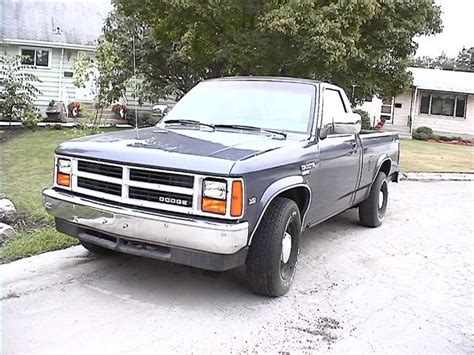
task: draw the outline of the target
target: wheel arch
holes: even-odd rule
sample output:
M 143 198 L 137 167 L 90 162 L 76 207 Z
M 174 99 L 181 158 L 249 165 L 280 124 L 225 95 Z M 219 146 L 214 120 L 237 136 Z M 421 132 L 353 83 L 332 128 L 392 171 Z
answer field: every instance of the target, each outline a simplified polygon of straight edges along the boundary
M 311 203 L 311 188 L 306 184 L 301 176 L 296 176 L 294 177 L 290 177 L 279 180 L 270 185 L 264 193 L 261 199 L 261 211 L 257 221 L 250 235 L 248 245 L 250 245 L 265 213 L 273 200 L 278 197 L 284 197 L 294 200 L 300 211 L 302 227 L 304 224 L 304 219 Z
M 390 176 L 391 167 L 392 163 L 390 159 L 385 159 L 380 166 L 377 173 L 378 175 L 378 172 L 384 172 L 388 178 L 389 174 Z
M 378 159 L 374 175 L 372 179 L 371 185 L 372 185 L 381 171 L 385 173 L 387 177 L 391 174 L 390 173 L 392 165 L 392 161 L 390 157 L 388 155 L 384 154 Z

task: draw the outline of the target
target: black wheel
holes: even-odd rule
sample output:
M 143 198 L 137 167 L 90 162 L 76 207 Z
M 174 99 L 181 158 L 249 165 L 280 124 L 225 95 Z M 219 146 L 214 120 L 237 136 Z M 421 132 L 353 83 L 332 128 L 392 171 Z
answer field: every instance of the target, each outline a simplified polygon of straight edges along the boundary
M 268 208 L 253 238 L 247 259 L 247 275 L 250 288 L 257 294 L 265 296 L 274 297 L 280 296 L 286 293 L 289 289 L 295 274 L 296 267 L 300 250 L 301 220 L 300 213 L 298 207 L 294 201 L 290 199 L 277 197 Z
M 359 218 L 362 225 L 370 227 L 377 227 L 382 224 L 387 207 L 388 199 L 388 181 L 384 172 L 379 172 L 371 188 L 369 196 L 366 200 L 359 205 Z
M 109 255 L 113 253 L 113 251 L 91 243 L 87 242 L 81 240 L 80 242 L 84 248 L 91 252 L 95 254 L 102 255 Z

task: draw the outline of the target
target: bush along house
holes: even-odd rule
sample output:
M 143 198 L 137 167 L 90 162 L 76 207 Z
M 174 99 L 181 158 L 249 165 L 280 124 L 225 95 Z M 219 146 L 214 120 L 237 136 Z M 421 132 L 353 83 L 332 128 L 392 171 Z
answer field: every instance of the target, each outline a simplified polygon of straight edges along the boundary
M 364 102 L 360 108 L 368 112 L 371 117 L 374 127 L 377 123 L 384 122 L 382 130 L 398 132 L 402 136 L 410 136 L 419 127 L 430 127 L 437 135 L 448 136 L 459 136 L 470 139 L 474 138 L 474 72 L 468 72 L 419 68 L 408 68 L 413 76 L 413 82 L 410 88 L 403 93 L 391 99 L 383 100 L 375 97 Z
M 112 8 L 109 1 L 83 2 L 64 1 L 60 2 L 34 2 L 22 0 L 3 0 L 3 44 L 0 52 L 4 55 L 21 55 L 26 72 L 34 74 L 40 81 L 34 84 L 42 93 L 37 96 L 35 104 L 40 110 L 43 116 L 56 112 L 62 107 L 68 111 L 68 105 L 74 102 L 87 103 L 93 103 L 92 83 L 86 83 L 86 88 L 79 88 L 74 85 L 73 63 L 81 51 L 89 55 L 95 51 L 105 18 Z

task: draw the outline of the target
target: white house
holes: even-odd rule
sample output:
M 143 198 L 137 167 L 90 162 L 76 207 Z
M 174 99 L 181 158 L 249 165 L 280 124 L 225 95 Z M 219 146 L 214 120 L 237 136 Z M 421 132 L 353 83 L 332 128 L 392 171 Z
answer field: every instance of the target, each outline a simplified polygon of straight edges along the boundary
M 424 126 L 430 127 L 436 133 L 451 136 L 456 135 L 470 137 L 474 137 L 474 72 L 453 71 L 436 69 L 414 68 L 408 68 L 413 76 L 413 83 L 408 90 L 392 99 L 386 100 L 375 98 L 364 103 L 361 108 L 369 112 L 376 122 L 385 120 L 384 130 L 395 131 L 407 135 L 411 134 L 417 127 Z
M 97 45 L 97 40 L 102 30 L 104 20 L 112 7 L 110 0 L 84 1 L 49 1 L 3 0 L 1 35 L 3 42 L 0 54 L 25 56 L 23 63 L 27 66 L 27 71 L 37 76 L 41 82 L 34 84 L 41 92 L 35 103 L 43 112 L 51 100 L 60 101 L 71 101 L 90 102 L 93 98 L 89 88 L 81 89 L 74 86 L 74 74 L 72 68 L 73 62 L 80 52 L 93 53 Z

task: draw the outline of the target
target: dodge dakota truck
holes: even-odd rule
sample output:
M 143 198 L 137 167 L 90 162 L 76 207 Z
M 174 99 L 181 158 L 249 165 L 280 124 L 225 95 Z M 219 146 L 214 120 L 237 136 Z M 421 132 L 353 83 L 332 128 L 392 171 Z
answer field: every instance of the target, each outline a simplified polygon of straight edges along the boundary
M 190 90 L 155 127 L 115 132 L 74 139 L 61 143 L 56 150 L 53 187 L 43 191 L 45 209 L 54 217 L 57 230 L 78 238 L 84 247 L 94 253 L 101 254 L 114 251 L 163 260 L 214 271 L 225 271 L 245 264 L 250 288 L 257 294 L 274 297 L 286 294 L 294 277 L 300 250 L 301 232 L 351 208 L 358 208 L 360 224 L 370 227 L 379 227 L 383 221 L 388 201 L 388 183 L 399 179 L 399 139 L 396 134 L 388 133 L 361 132 L 360 116 L 352 112 L 349 100 L 342 88 L 326 83 L 303 79 L 264 77 L 234 77 L 203 81 Z

